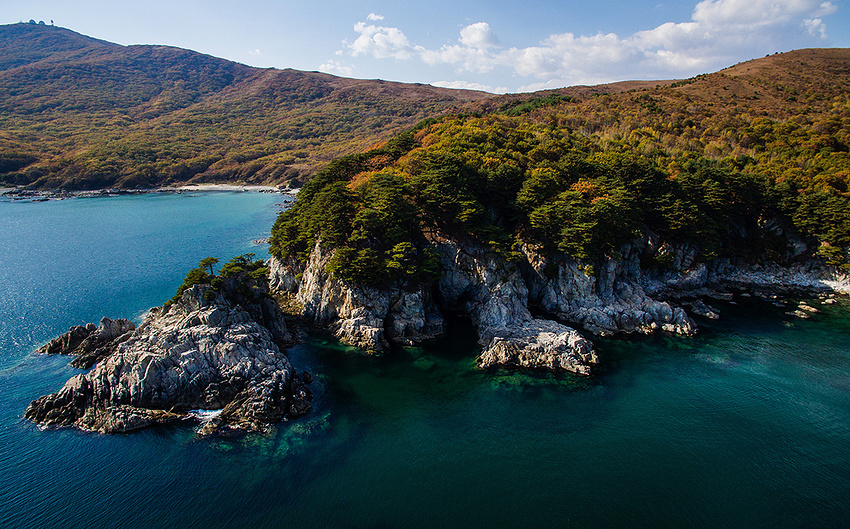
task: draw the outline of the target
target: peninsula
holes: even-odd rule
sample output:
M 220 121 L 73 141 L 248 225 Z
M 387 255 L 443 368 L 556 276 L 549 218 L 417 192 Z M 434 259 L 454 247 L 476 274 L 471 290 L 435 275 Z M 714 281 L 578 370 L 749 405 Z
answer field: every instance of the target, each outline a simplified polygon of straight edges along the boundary
M 188 184 L 301 186 L 296 199 L 272 227 L 269 263 L 236 258 L 217 277 L 198 267 L 173 301 L 153 311 L 138 329 L 118 319 L 76 328 L 45 347 L 45 351 L 78 354 L 77 365 L 92 370 L 71 379 L 60 391 L 32 402 L 26 417 L 43 424 L 72 425 L 103 432 L 125 431 L 183 417 L 192 409 L 223 409 L 208 431 L 256 431 L 308 409 L 308 393 L 284 354 L 288 333 L 270 291 L 289 298 L 303 318 L 368 353 L 416 344 L 444 333 L 446 313 L 468 316 L 478 331 L 481 368 L 539 369 L 590 375 L 600 361 L 591 337 L 617 334 L 696 333 L 700 319 L 719 317 L 713 299 L 730 300 L 736 294 L 830 293 L 850 291 L 850 49 L 801 50 L 757 59 L 684 80 L 626 82 L 505 96 L 386 82 L 344 79 L 313 72 L 256 69 L 171 47 L 113 45 L 58 28 L 19 24 L 0 28 L 5 54 L 0 63 L 0 86 L 13 95 L 1 102 L 0 183 L 28 192 L 116 188 L 128 190 Z

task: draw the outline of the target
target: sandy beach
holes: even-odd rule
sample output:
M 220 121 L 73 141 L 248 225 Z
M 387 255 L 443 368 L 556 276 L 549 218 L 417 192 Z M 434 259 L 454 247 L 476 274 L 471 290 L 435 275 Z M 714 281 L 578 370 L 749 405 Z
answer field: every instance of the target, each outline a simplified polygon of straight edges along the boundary
M 298 189 L 282 188 L 271 186 L 222 184 L 188 184 L 177 186 L 156 188 L 152 189 L 108 189 L 77 191 L 53 190 L 31 190 L 20 188 L 0 188 L 0 196 L 14 200 L 41 200 L 120 195 L 156 193 L 230 192 L 246 192 L 277 193 L 291 197 L 297 195 Z
M 188 185 L 160 188 L 164 191 L 172 190 L 187 191 L 240 191 L 263 192 L 285 192 L 285 191 L 273 186 L 247 185 L 221 184 L 188 184 Z

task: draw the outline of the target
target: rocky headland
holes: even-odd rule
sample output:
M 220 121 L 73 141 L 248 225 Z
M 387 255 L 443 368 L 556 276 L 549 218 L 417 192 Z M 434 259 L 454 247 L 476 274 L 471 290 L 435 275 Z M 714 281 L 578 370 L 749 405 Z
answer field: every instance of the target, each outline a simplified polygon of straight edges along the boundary
M 94 368 L 71 378 L 59 391 L 33 401 L 24 413 L 26 418 L 46 426 L 72 426 L 103 433 L 126 432 L 191 416 L 191 410 L 219 410 L 218 414 L 202 427 L 200 434 L 228 434 L 265 431 L 284 418 L 301 416 L 310 410 L 310 392 L 281 349 L 290 339 L 278 304 L 270 297 L 264 280 L 256 281 L 238 275 L 224 280 L 216 289 L 208 284 L 198 284 L 185 289 L 178 298 L 162 307 L 153 308 L 137 329 L 128 321 L 103 319 L 99 324 L 74 327 L 39 350 L 44 353 L 75 354 L 74 366 L 85 367 L 94 364 Z

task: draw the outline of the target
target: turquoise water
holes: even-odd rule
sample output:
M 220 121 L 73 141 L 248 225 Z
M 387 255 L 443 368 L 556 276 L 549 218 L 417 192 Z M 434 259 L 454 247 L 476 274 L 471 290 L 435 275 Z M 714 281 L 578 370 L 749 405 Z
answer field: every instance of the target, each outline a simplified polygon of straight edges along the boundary
M 224 258 L 249 251 L 264 252 L 250 241 L 267 236 L 280 196 L 243 193 L 215 193 L 196 196 L 158 195 L 32 203 L 0 203 L 0 528 L 294 527 L 844 527 L 850 523 L 850 309 L 845 301 L 806 321 L 788 319 L 781 309 L 751 300 L 721 307 L 724 317 L 716 322 L 701 321 L 703 332 L 695 339 L 664 337 L 642 340 L 605 340 L 597 344 L 606 364 L 595 378 L 480 372 L 474 368 L 475 334 L 464 320 L 453 321 L 451 337 L 374 358 L 364 357 L 318 332 L 290 352 L 294 364 L 315 372 L 316 410 L 305 419 L 281 425 L 272 434 L 236 440 L 197 440 L 192 423 L 161 427 L 129 435 L 105 436 L 64 429 L 42 431 L 20 418 L 29 401 L 62 385 L 75 372 L 64 358 L 34 356 L 31 350 L 69 326 L 107 316 L 135 318 L 173 294 L 186 270 L 208 255 Z

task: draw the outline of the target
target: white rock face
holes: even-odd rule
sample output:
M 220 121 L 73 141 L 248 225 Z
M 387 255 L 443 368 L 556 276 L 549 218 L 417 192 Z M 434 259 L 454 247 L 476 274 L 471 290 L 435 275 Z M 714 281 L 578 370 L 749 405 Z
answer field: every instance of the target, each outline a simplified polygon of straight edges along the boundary
M 577 322 L 594 334 L 604 336 L 620 333 L 635 333 L 648 334 L 660 330 L 683 335 L 693 335 L 697 327 L 683 309 L 649 297 L 644 289 L 639 261 L 636 255 L 624 261 L 606 260 L 597 276 L 585 272 L 577 261 L 565 256 L 545 258 L 527 245 L 523 250 L 528 260 L 528 278 L 532 302 L 538 305 L 545 311 L 556 315 L 560 320 Z
M 297 301 L 303 306 L 303 315 L 318 326 L 327 327 L 343 342 L 370 352 L 382 351 L 392 342 L 404 345 L 411 345 L 438 336 L 444 332 L 444 320 L 432 301 L 429 293 L 422 289 L 411 291 L 399 288 L 377 289 L 354 284 L 332 278 L 325 268 L 334 254 L 318 242 L 305 265 L 299 266 L 290 261 L 283 262 L 272 257 L 270 265 L 270 285 L 278 290 L 295 294 Z

